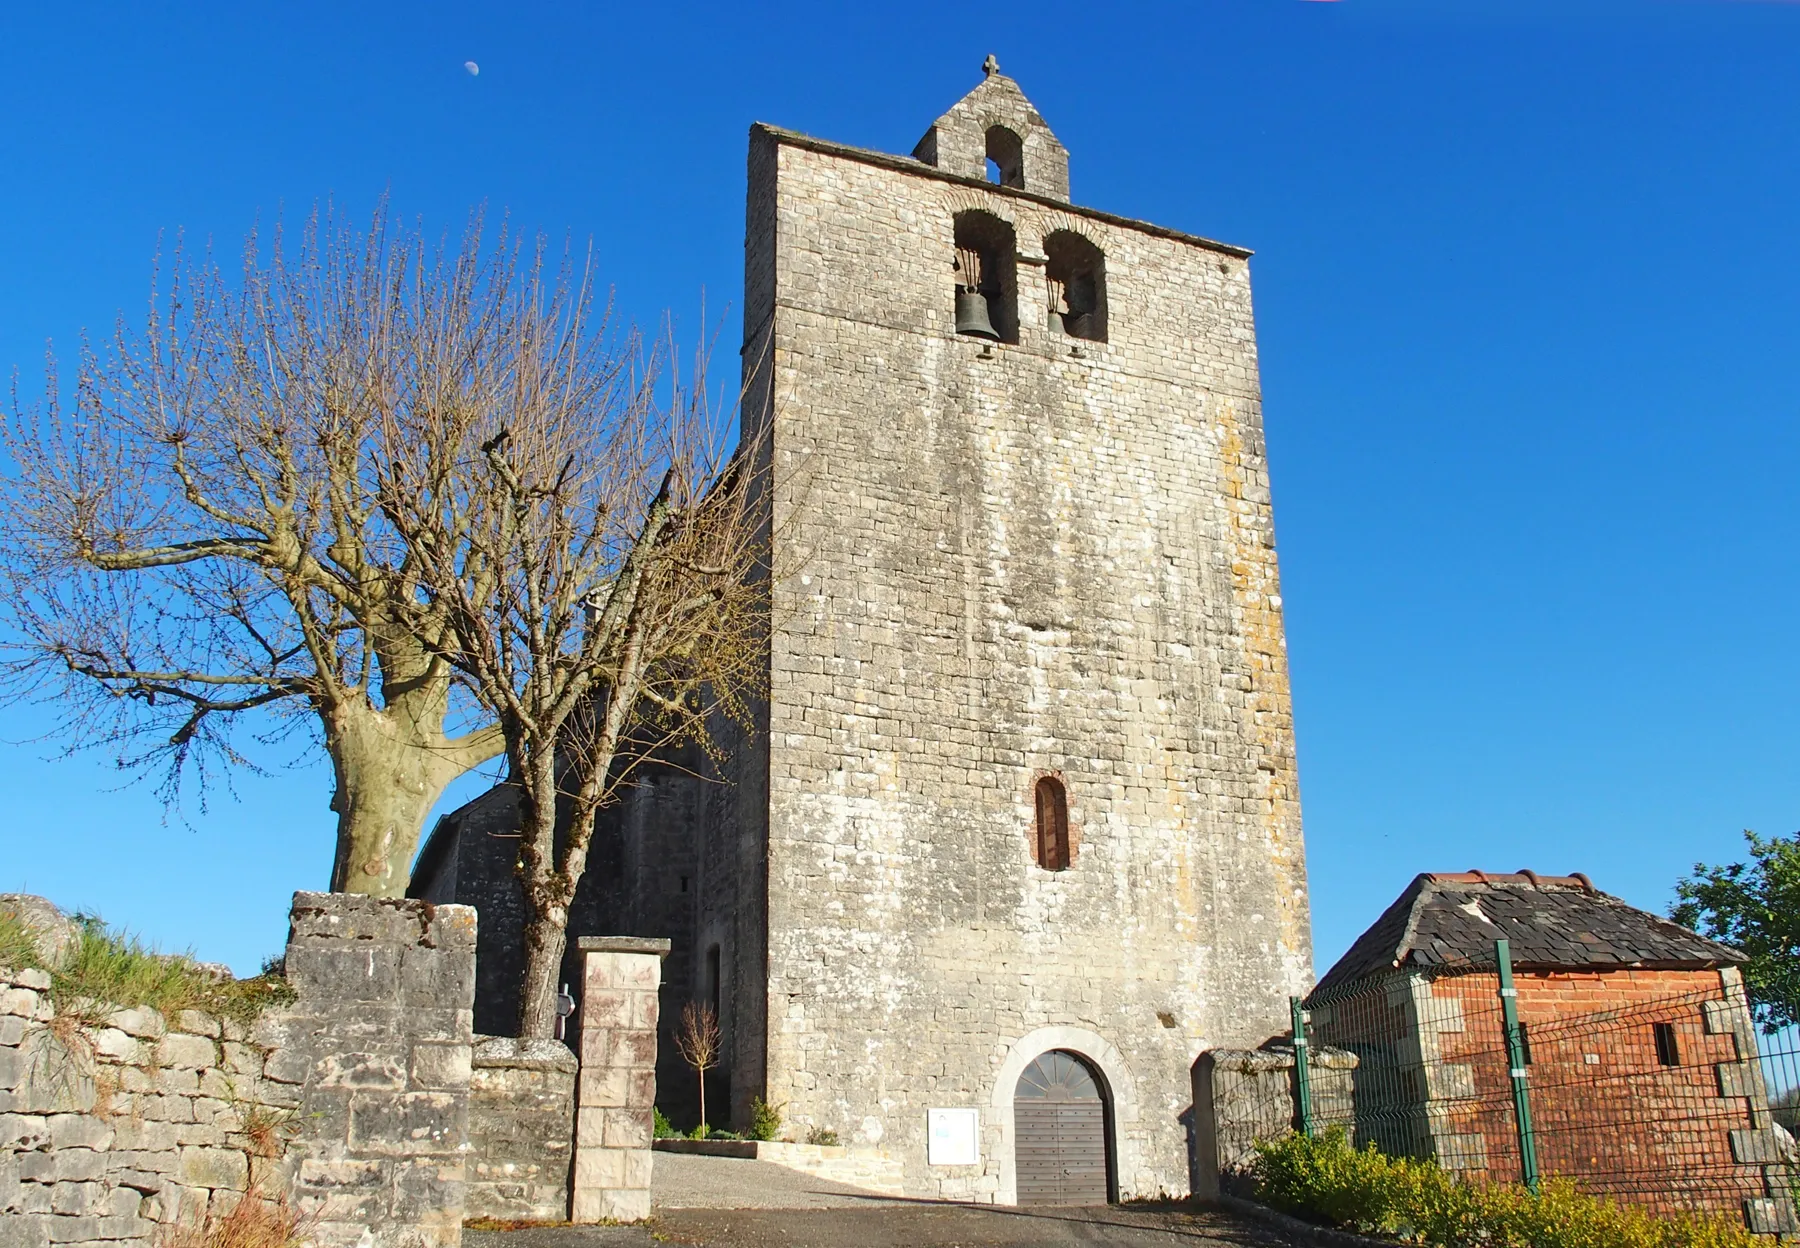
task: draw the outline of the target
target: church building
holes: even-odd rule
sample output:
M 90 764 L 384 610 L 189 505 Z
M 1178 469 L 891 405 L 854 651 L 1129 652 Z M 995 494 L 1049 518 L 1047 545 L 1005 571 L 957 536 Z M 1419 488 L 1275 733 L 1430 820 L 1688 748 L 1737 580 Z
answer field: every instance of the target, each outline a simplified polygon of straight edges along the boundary
M 678 1122 L 695 1117 L 693 1078 L 674 1054 L 671 1026 L 689 999 L 714 1004 L 726 1039 L 714 1126 L 746 1126 L 753 1096 L 779 1107 L 795 1139 L 822 1131 L 900 1163 L 908 1194 L 1017 1204 L 1102 1201 L 1188 1192 L 1190 1065 L 1208 1047 L 1252 1047 L 1286 1028 L 1289 997 L 1311 987 L 1311 944 L 1292 717 L 1246 250 L 1072 203 L 1069 152 L 990 56 L 982 82 L 931 125 L 909 156 L 863 150 L 760 124 L 750 130 L 744 309 L 745 428 L 755 431 L 774 555 L 764 704 L 725 759 L 654 769 L 605 818 L 569 934 L 668 937 L 658 1102 Z M 520 907 L 504 785 L 441 821 L 420 857 L 414 894 L 479 908 L 477 1029 L 505 1031 L 516 1007 Z

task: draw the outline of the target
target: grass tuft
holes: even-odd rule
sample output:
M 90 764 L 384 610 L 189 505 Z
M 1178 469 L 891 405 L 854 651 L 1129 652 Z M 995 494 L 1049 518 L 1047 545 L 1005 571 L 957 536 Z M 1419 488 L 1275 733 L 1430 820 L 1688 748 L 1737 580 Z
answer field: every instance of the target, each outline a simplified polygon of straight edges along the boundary
M 254 1192 L 239 1199 L 228 1213 L 208 1216 L 200 1225 L 179 1225 L 166 1228 L 158 1238 L 158 1248 L 293 1248 L 301 1242 L 309 1229 L 310 1220 L 294 1209 L 286 1199 L 269 1200 Z
M 20 918 L 10 909 L 0 905 L 0 966 L 15 970 L 30 969 L 42 969 L 42 961 L 30 932 Z
M 98 1025 L 111 1010 L 150 1007 L 169 1017 L 189 1008 L 247 1024 L 269 1007 L 291 1002 L 296 996 L 282 974 L 268 972 L 245 981 L 219 977 L 186 955 L 162 955 L 129 933 L 110 929 L 94 915 L 76 915 L 76 934 L 60 967 L 49 967 L 27 926 L 12 911 L 0 906 L 0 967 L 45 969 L 50 973 L 52 1002 L 58 1017 L 83 1025 Z

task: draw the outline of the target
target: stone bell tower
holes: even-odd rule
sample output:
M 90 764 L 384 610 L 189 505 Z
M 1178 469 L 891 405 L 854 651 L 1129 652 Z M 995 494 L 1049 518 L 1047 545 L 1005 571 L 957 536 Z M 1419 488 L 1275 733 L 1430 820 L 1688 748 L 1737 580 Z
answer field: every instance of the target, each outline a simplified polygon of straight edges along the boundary
M 1246 250 L 1072 204 L 1067 150 L 991 57 L 982 82 L 931 126 L 910 157 L 856 149 L 759 124 L 751 130 L 746 254 L 744 426 L 762 431 L 776 557 L 765 720 L 734 757 L 711 826 L 731 829 L 735 898 L 717 936 L 733 1101 L 761 1092 L 801 1132 L 822 1128 L 901 1163 L 908 1192 L 1027 1204 L 1186 1191 L 1189 1066 L 1204 1048 L 1255 1045 L 1284 1027 L 1287 996 L 1310 986 L 1310 937 L 1290 699 Z

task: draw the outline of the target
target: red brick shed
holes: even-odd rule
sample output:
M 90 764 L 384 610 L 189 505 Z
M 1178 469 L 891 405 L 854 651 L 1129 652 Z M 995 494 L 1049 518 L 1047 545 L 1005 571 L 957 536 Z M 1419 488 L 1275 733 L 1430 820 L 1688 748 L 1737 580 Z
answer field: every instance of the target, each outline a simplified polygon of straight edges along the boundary
M 1495 958 L 1496 938 L 1509 940 L 1525 1040 L 1535 1146 L 1542 1174 L 1569 1177 L 1586 1189 L 1662 1209 L 1743 1213 L 1753 1230 L 1792 1229 L 1789 1144 L 1774 1128 L 1737 952 L 1597 890 L 1586 877 L 1472 872 L 1421 874 L 1326 974 L 1307 1001 L 1314 1041 L 1357 1052 L 1355 1135 L 1395 1153 L 1433 1158 L 1470 1176 L 1516 1181 L 1521 1170 Z

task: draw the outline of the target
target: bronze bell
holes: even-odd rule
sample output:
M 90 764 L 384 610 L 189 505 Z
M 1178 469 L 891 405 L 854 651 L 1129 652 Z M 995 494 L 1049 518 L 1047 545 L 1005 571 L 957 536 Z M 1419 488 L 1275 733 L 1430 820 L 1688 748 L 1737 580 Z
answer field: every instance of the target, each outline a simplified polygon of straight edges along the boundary
M 956 293 L 955 316 L 955 328 L 957 333 L 984 338 L 993 341 L 999 341 L 1000 336 L 992 324 L 987 297 L 978 290 L 970 290 L 959 287 Z

